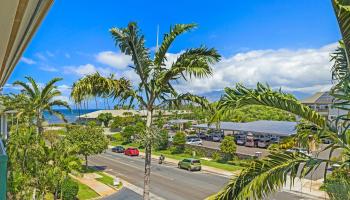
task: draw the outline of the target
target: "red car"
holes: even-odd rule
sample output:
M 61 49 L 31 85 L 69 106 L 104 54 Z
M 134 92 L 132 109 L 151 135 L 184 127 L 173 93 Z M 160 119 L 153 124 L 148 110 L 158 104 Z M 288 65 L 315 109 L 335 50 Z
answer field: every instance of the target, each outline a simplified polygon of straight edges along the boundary
M 138 156 L 139 154 L 139 150 L 136 148 L 127 148 L 124 152 L 125 155 L 132 156 Z

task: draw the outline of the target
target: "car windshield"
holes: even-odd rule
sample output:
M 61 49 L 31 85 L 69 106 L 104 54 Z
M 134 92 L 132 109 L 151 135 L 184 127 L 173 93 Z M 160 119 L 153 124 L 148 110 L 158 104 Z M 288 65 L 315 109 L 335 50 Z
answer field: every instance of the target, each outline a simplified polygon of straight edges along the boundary
M 192 163 L 200 163 L 200 160 L 192 160 Z

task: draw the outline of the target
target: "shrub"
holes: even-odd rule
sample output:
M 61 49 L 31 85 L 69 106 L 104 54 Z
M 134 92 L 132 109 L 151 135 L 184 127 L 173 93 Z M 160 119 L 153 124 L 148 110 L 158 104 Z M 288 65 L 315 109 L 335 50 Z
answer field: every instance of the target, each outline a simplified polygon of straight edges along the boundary
M 218 161 L 221 160 L 221 154 L 218 152 L 214 152 L 211 157 L 214 161 Z
M 186 136 L 184 132 L 179 131 L 179 132 L 176 133 L 173 138 L 173 144 L 176 148 L 176 153 L 183 153 L 184 151 L 184 149 L 186 141 Z
M 70 178 L 66 178 L 62 184 L 61 193 L 62 191 L 62 199 L 65 200 L 72 200 L 76 199 L 76 197 L 78 193 L 79 189 L 79 185 L 75 181 Z
M 235 154 L 236 152 L 236 147 L 237 149 L 235 142 L 234 143 L 234 138 L 231 136 L 226 136 L 222 141 L 222 143 L 220 145 L 220 151 L 225 154 L 224 159 L 227 160 L 231 160 Z
M 350 195 L 350 176 L 347 170 L 335 170 L 329 175 L 328 175 L 326 180 L 321 187 L 321 191 L 322 190 L 326 191 L 330 198 L 331 199 L 338 200 L 349 199 Z
M 101 122 L 106 127 L 108 126 L 109 122 L 113 117 L 111 113 L 102 113 L 97 116 L 97 120 Z
M 161 130 L 159 134 L 160 136 L 160 137 L 156 144 L 156 149 L 159 150 L 163 150 L 167 149 L 168 145 L 168 131 L 166 130 Z

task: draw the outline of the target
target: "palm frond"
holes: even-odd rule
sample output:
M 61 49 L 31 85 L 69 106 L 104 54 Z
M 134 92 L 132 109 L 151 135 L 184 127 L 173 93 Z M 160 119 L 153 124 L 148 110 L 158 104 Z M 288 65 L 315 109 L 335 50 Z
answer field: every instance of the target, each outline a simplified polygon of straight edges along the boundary
M 342 37 L 343 43 L 344 41 L 344 46 L 347 56 L 346 58 L 349 59 L 349 58 L 350 52 L 350 8 L 350 1 L 348 0 L 332 0 L 332 2 L 334 10 L 338 23 Z M 348 59 L 348 64 L 349 62 L 349 60 Z
M 263 199 L 267 198 L 269 194 L 275 192 L 286 184 L 288 179 L 290 178 L 293 184 L 295 177 L 302 177 L 313 171 L 316 168 L 323 162 L 327 162 L 328 161 L 309 157 L 301 153 L 279 152 L 273 152 L 268 156 L 261 160 L 256 160 L 247 168 L 242 171 L 239 176 L 233 178 L 223 190 L 219 192 L 215 199 L 222 200 L 234 200 L 257 199 Z M 303 166 L 301 172 L 298 170 Z
M 166 59 L 166 54 L 172 43 L 176 38 L 178 36 L 196 27 L 198 25 L 194 24 L 176 24 L 175 26 L 170 28 L 170 32 L 169 33 L 164 35 L 164 37 L 163 41 L 161 45 L 155 54 L 155 57 L 154 64 L 159 67 L 163 65 Z
M 318 113 L 307 106 L 302 104 L 292 96 L 289 94 L 284 93 L 280 91 L 273 91 L 269 86 L 258 83 L 256 89 L 251 89 L 247 88 L 240 84 L 237 84 L 235 88 L 225 88 L 225 92 L 224 96 L 220 99 L 218 107 L 222 111 L 239 108 L 248 105 L 259 105 L 271 107 L 286 111 L 299 116 L 308 121 L 316 125 L 321 128 L 326 127 L 326 119 Z

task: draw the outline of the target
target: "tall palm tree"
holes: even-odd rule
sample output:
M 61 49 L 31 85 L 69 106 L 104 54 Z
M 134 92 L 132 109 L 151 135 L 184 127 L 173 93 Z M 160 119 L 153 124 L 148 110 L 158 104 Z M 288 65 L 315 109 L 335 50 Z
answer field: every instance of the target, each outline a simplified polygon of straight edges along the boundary
M 13 85 L 22 87 L 22 92 L 25 97 L 26 104 L 22 105 L 24 107 L 22 111 L 32 113 L 35 119 L 39 134 L 42 134 L 43 130 L 43 124 L 44 118 L 43 114 L 46 110 L 50 114 L 56 116 L 66 122 L 66 120 L 61 112 L 53 109 L 56 106 L 66 107 L 64 108 L 70 109 L 70 108 L 67 102 L 57 98 L 62 94 L 57 88 L 56 83 L 63 79 L 59 78 L 55 78 L 49 81 L 45 86 L 41 88 L 35 81 L 32 77 L 25 77 L 29 84 L 22 81 L 17 81 L 13 83 Z
M 178 104 L 183 101 L 195 101 L 199 103 L 208 104 L 205 99 L 188 93 L 184 94 L 178 94 L 172 85 L 176 80 L 197 77 L 206 77 L 212 74 L 211 64 L 215 63 L 220 60 L 220 56 L 214 48 L 209 49 L 205 47 L 193 48 L 187 50 L 180 54 L 176 61 L 167 66 L 167 53 L 173 42 L 178 36 L 195 28 L 196 24 L 178 24 L 170 28 L 170 32 L 164 35 L 163 41 L 160 46 L 156 51 L 153 59 L 151 58 L 149 49 L 145 47 L 145 38 L 141 33 L 136 23 L 129 23 L 126 28 L 115 28 L 109 29 L 116 44 L 124 54 L 131 56 L 133 63 L 132 67 L 139 78 L 141 82 L 135 88 L 127 87 L 115 90 L 106 88 L 96 93 L 98 95 L 107 90 L 107 93 L 112 93 L 117 97 L 122 97 L 123 101 L 129 99 L 131 103 L 136 100 L 140 106 L 147 110 L 146 130 L 144 135 L 145 157 L 144 192 L 143 199 L 149 199 L 151 164 L 151 152 L 152 144 L 157 136 L 153 128 L 153 117 L 155 109 L 159 108 L 165 104 Z M 83 93 L 80 88 L 86 88 L 95 87 L 85 77 L 74 85 L 73 94 Z M 91 90 L 85 90 L 89 93 L 82 96 L 92 95 Z M 113 84 L 108 85 L 113 86 Z

